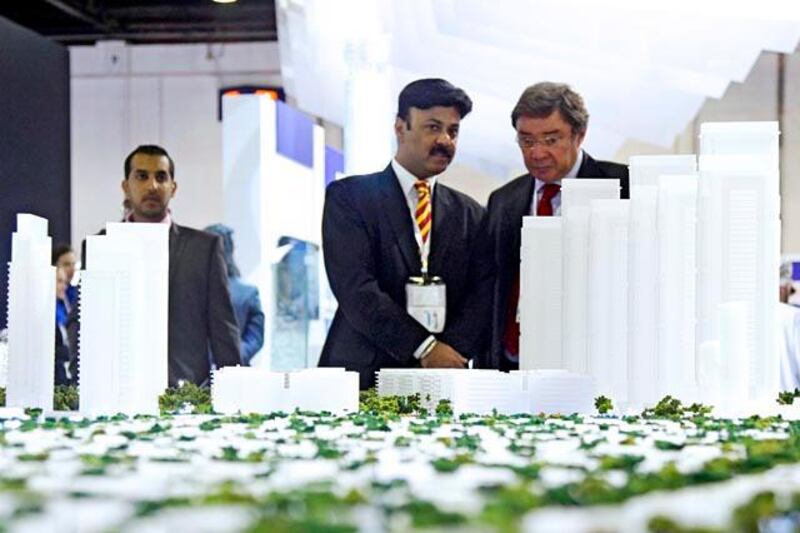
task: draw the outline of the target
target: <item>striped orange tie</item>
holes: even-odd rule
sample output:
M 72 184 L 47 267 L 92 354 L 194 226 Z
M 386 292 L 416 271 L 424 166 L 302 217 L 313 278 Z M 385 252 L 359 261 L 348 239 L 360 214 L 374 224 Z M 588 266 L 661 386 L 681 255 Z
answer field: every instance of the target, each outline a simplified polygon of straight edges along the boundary
M 430 199 L 430 186 L 426 181 L 420 180 L 413 184 L 418 194 L 418 201 L 415 216 L 417 224 L 420 230 L 421 237 L 423 243 L 427 242 L 431 231 L 432 213 Z

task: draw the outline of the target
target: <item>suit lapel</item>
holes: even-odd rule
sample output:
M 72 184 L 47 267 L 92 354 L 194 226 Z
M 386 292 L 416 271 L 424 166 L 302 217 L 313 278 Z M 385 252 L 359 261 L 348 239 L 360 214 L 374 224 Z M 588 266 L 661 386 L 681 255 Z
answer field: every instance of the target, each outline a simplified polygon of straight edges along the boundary
M 182 239 L 180 233 L 180 228 L 177 224 L 172 223 L 169 234 L 169 250 L 168 254 L 169 258 L 169 281 L 171 286 L 180 256 L 184 248 L 185 244 L 185 239 Z
M 408 269 L 412 272 L 419 273 L 421 269 L 421 264 L 418 247 L 415 238 L 408 205 L 395 173 L 389 165 L 379 177 L 378 182 L 382 200 L 378 207 L 386 214 Z
M 440 274 L 444 269 L 442 258 L 446 257 L 446 251 L 452 241 L 452 237 L 458 234 L 456 226 L 460 221 L 454 216 L 456 212 L 452 209 L 453 203 L 453 198 L 446 186 L 436 184 L 433 195 L 433 226 L 431 234 L 431 242 L 429 260 L 429 272 L 434 275 Z

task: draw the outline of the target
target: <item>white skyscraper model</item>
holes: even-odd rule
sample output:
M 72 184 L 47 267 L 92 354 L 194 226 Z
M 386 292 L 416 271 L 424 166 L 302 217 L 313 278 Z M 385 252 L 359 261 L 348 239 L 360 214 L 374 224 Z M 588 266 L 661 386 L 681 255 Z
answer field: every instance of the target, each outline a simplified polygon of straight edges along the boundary
M 158 398 L 168 385 L 168 284 L 169 274 L 168 233 L 170 226 L 166 224 L 127 223 L 108 223 L 106 235 L 88 236 L 86 242 L 87 269 L 82 273 L 80 313 L 81 317 L 79 382 L 81 411 L 92 415 L 118 413 L 134 414 L 145 413 L 158 414 Z
M 10 407 L 33 407 L 51 410 L 53 405 L 55 334 L 55 312 L 56 280 L 55 267 L 51 266 L 51 239 L 47 234 L 48 223 L 46 219 L 28 214 L 17 214 L 17 231 L 12 234 L 12 259 L 9 264 L 8 293 L 8 315 L 9 337 L 6 405 Z
M 589 289 L 587 296 L 589 332 L 588 355 L 588 372 L 595 380 L 598 393 L 611 397 L 620 403 L 626 403 L 628 396 L 628 371 L 627 348 L 628 314 L 628 242 L 629 200 L 593 200 L 591 203 L 589 269 L 588 273 Z
M 659 292 L 658 287 L 660 270 L 658 220 L 659 177 L 668 174 L 692 174 L 696 172 L 696 157 L 692 155 L 667 155 L 649 156 L 632 156 L 629 161 L 630 211 L 629 246 L 629 316 L 634 317 L 629 322 L 628 341 L 629 404 L 638 407 L 654 404 L 660 397 L 661 391 L 658 385 L 658 365 L 654 358 L 658 352 L 659 308 Z
M 658 341 L 657 361 L 649 363 L 657 368 L 658 381 L 656 389 L 660 398 L 669 394 L 686 401 L 695 401 L 697 396 L 695 357 L 696 293 L 696 225 L 697 175 L 663 175 L 659 178 L 658 221 L 659 270 L 655 273 L 658 283 Z
M 780 245 L 778 139 L 777 122 L 753 122 L 749 123 L 706 123 L 701 126 L 701 146 L 699 196 L 698 319 L 697 340 L 699 353 L 713 353 L 714 342 L 718 342 L 720 365 L 725 368 L 736 354 L 725 348 L 736 344 L 725 336 L 736 334 L 733 327 L 722 325 L 736 323 L 740 314 L 744 316 L 746 339 L 746 354 L 737 356 L 748 360 L 749 397 L 752 401 L 774 399 L 778 386 L 779 365 L 775 330 Z M 732 383 L 723 382 L 721 387 L 723 403 L 736 401 L 732 395 L 744 396 Z M 723 378 L 741 382 L 741 376 L 737 374 Z M 742 304 L 734 314 L 729 304 Z
M 567 179 L 562 181 L 561 196 L 561 213 L 563 233 L 563 263 L 562 267 L 563 291 L 562 314 L 562 338 L 563 368 L 571 372 L 584 373 L 588 372 L 588 322 L 587 297 L 589 293 L 588 276 L 589 254 L 589 229 L 592 200 L 603 199 L 620 199 L 620 182 L 616 179 Z
M 521 235 L 521 258 L 519 312 L 520 317 L 519 362 L 519 370 L 552 369 L 563 369 L 562 348 L 562 223 L 561 217 L 524 217 Z

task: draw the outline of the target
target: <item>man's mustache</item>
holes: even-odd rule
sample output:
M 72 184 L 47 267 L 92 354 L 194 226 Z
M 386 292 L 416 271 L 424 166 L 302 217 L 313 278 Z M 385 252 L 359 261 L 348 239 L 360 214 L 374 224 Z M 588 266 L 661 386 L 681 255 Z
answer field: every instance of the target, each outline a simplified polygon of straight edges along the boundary
M 438 155 L 442 155 L 451 159 L 452 159 L 455 151 L 443 145 L 436 145 L 431 149 L 430 154 L 431 156 Z

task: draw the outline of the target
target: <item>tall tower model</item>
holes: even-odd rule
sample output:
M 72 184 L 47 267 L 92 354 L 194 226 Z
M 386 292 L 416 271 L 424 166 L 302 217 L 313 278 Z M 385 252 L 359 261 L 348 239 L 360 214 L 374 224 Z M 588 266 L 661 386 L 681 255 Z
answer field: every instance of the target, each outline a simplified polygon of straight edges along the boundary
M 80 312 L 81 316 L 79 381 L 81 411 L 90 414 L 158 414 L 158 398 L 168 385 L 168 279 L 169 275 L 168 238 L 169 225 L 140 223 L 108 223 L 107 234 L 87 237 L 87 268 L 82 275 Z
M 33 407 L 51 410 L 53 405 L 55 334 L 55 320 L 56 280 L 55 267 L 51 266 L 51 238 L 47 235 L 48 223 L 46 219 L 28 214 L 17 214 L 17 231 L 12 234 L 12 259 L 9 265 L 8 315 L 9 329 L 9 349 L 6 405 L 10 407 Z

